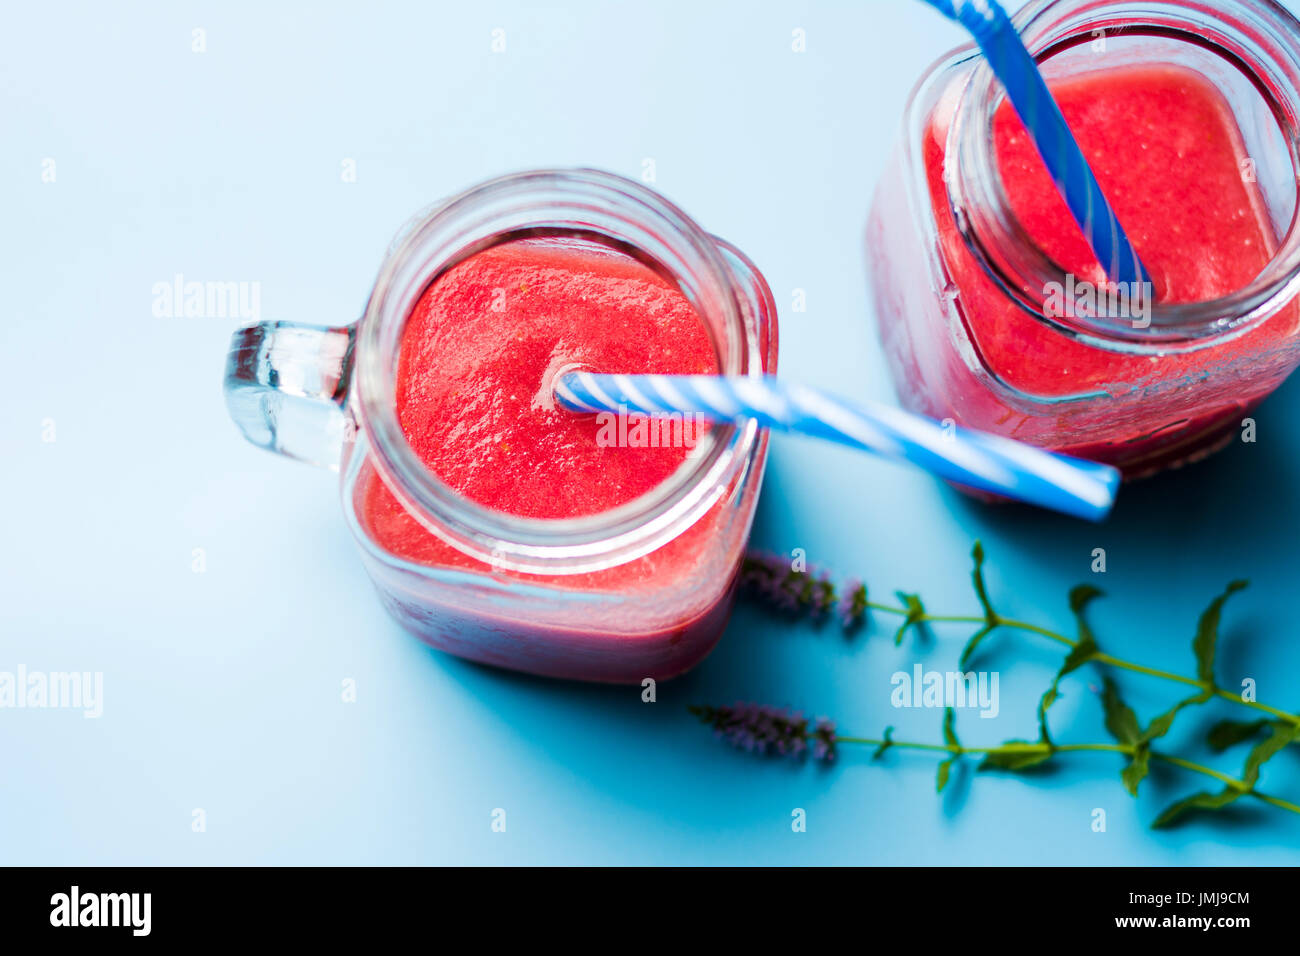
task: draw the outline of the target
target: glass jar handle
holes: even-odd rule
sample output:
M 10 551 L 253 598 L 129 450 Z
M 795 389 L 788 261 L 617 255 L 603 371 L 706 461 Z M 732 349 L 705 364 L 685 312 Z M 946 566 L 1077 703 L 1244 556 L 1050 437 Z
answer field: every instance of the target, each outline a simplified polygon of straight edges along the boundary
M 349 422 L 343 407 L 350 382 L 355 338 L 355 326 L 331 328 L 284 322 L 264 322 L 238 329 L 232 336 L 223 383 L 228 411 L 246 438 L 253 444 L 316 465 L 337 469 Z

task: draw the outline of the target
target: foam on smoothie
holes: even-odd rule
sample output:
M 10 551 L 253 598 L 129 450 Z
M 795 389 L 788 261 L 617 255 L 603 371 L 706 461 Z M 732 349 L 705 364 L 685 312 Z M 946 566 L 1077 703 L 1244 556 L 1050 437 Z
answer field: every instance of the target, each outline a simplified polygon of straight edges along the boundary
M 678 287 L 638 259 L 593 242 L 550 238 L 509 241 L 473 255 L 441 275 L 421 296 L 403 332 L 397 378 L 396 408 L 404 436 L 421 461 L 446 484 L 475 502 L 506 514 L 553 520 L 591 515 L 622 505 L 652 490 L 680 467 L 691 450 L 684 443 L 659 447 L 621 446 L 598 440 L 600 424 L 596 416 L 573 414 L 549 400 L 549 383 L 558 369 L 572 364 L 599 371 L 675 374 L 715 374 L 720 369 L 703 320 Z M 463 558 L 419 526 L 376 478 L 365 488 L 364 518 L 380 544 L 394 553 L 426 562 L 461 564 Z

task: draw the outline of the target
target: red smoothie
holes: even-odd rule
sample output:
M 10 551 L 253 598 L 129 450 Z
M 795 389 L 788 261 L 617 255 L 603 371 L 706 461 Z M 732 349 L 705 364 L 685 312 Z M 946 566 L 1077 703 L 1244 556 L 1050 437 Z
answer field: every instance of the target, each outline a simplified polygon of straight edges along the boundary
M 882 329 L 904 404 L 932 414 L 1119 465 L 1129 477 L 1205 453 L 1239 426 L 1242 414 L 1277 383 L 1258 386 L 1255 395 L 1233 387 L 1232 362 L 1282 344 L 1297 333 L 1297 311 L 1293 304 L 1238 338 L 1181 355 L 1124 354 L 1081 343 L 1022 310 L 988 277 L 959 236 L 943 179 L 950 114 L 941 105 L 927 126 L 921 154 L 940 247 L 974 361 L 1027 399 L 979 383 L 964 343 L 954 348 L 947 334 L 910 316 L 917 306 L 896 288 L 880 295 Z M 1152 276 L 1158 302 L 1198 302 L 1231 294 L 1260 274 L 1278 244 L 1258 186 L 1243 171 L 1247 149 L 1230 108 L 1219 91 L 1199 73 L 1171 64 L 1110 68 L 1050 82 L 1051 89 L 1105 192 Z M 1105 283 L 1105 276 L 1058 193 L 1014 110 L 1005 101 L 994 119 L 993 136 L 1000 176 L 1011 209 L 1033 241 L 1079 282 Z M 892 209 L 875 215 L 873 243 L 887 243 Z M 877 272 L 877 283 L 889 286 L 888 265 Z M 1100 392 L 1110 395 L 1080 400 L 1078 396 Z M 1213 372 L 1219 381 L 1201 386 Z M 1054 408 L 1053 399 L 1074 397 Z
M 601 447 L 597 417 L 557 408 L 548 388 L 556 369 L 576 363 L 592 369 L 644 373 L 717 373 L 718 365 L 708 334 L 696 311 L 677 287 L 637 260 L 593 243 L 558 240 L 516 240 L 478 253 L 444 273 L 420 298 L 402 335 L 396 400 L 399 420 L 408 443 L 425 465 L 446 484 L 482 506 L 520 517 L 558 519 L 591 515 L 619 506 L 652 490 L 683 463 L 689 447 Z M 466 567 L 478 564 L 425 530 L 376 479 L 368 487 L 364 512 L 378 542 L 391 553 L 420 562 Z
M 680 467 L 691 450 L 685 442 L 659 447 L 601 442 L 599 419 L 556 407 L 549 388 L 556 369 L 575 363 L 597 370 L 655 373 L 709 374 L 720 368 L 703 320 L 677 286 L 637 260 L 594 243 L 555 239 L 509 241 L 470 257 L 441 275 L 419 299 L 402 334 L 395 399 L 400 425 L 411 448 L 432 473 L 464 496 L 498 512 L 537 519 L 562 519 L 597 514 L 645 495 Z M 471 573 L 469 579 L 428 578 L 385 566 L 371 569 L 386 582 L 379 590 L 393 615 L 424 640 L 463 657 L 553 676 L 620 682 L 669 677 L 694 665 L 714 646 L 727 620 L 757 482 L 747 483 L 740 499 L 724 494 L 704 516 L 649 554 L 607 569 L 579 574 L 527 574 L 490 568 L 434 536 L 403 508 L 368 462 L 359 475 L 355 501 L 359 519 L 369 539 L 397 558 L 444 571 Z M 524 610 L 499 615 L 475 607 L 473 594 L 499 586 L 553 589 Z M 708 427 L 691 432 L 693 445 Z
M 716 373 L 720 367 L 704 324 L 679 288 L 639 261 L 594 243 L 554 239 L 520 239 L 474 254 L 434 280 L 411 312 L 400 346 L 396 408 L 408 445 L 435 476 L 482 506 L 526 518 L 561 519 L 596 514 L 639 498 L 679 468 L 690 450 L 683 444 L 659 447 L 602 445 L 597 417 L 556 408 L 549 384 L 556 369 L 575 362 L 603 372 Z M 367 536 L 390 555 L 442 570 L 471 572 L 477 579 L 430 579 L 385 567 L 372 568 L 387 581 L 380 591 L 392 614 L 423 640 L 463 657 L 546 675 L 625 683 L 680 674 L 709 653 L 727 622 L 748 523 L 736 523 L 737 502 L 725 496 L 696 522 L 651 553 L 605 570 L 572 575 L 540 575 L 494 569 L 440 540 L 408 513 L 367 462 L 357 479 L 356 510 Z M 553 589 L 525 612 L 499 615 L 478 608 L 473 594 L 489 583 Z M 745 487 L 746 516 L 757 493 L 757 481 Z M 565 600 L 564 594 L 587 594 L 595 603 Z
M 532 518 L 572 518 L 609 510 L 651 490 L 680 466 L 689 450 L 684 447 L 599 447 L 595 417 L 557 408 L 549 391 L 552 373 L 566 364 L 631 373 L 717 373 L 718 365 L 704 324 L 680 290 L 642 263 L 592 243 L 523 240 L 496 246 L 459 264 L 433 284 L 419 301 L 403 334 L 398 380 L 397 413 L 408 442 L 427 467 L 453 488 L 480 504 L 513 515 Z

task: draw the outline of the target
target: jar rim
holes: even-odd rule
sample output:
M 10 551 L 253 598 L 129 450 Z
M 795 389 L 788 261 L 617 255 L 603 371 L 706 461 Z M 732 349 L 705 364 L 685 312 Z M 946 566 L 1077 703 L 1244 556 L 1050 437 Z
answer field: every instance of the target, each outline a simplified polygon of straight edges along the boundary
M 1027 294 L 1026 270 L 1041 287 L 1068 281 L 1067 271 L 1036 244 L 1012 211 L 999 174 L 991 123 L 1004 95 L 987 62 L 979 57 L 955 105 L 948 135 L 957 152 L 959 173 L 948 178 L 948 199 L 962 239 L 981 267 L 1015 302 L 1036 319 L 1073 338 L 1107 350 L 1144 354 L 1197 350 L 1243 334 L 1274 314 L 1300 290 L 1300 192 L 1296 195 L 1290 222 L 1267 264 L 1250 282 L 1226 296 L 1197 302 L 1170 304 L 1149 301 L 1150 323 L 1143 326 L 1101 318 L 1049 315 L 1042 299 Z M 1273 0 L 1237 0 L 1229 10 L 1184 0 L 1034 0 L 1011 18 L 1032 54 L 1041 62 L 1082 43 L 1093 41 L 1098 22 L 1122 27 L 1124 35 L 1154 35 L 1189 41 L 1220 56 L 1244 74 L 1270 109 L 1285 143 L 1292 168 L 1300 178 L 1300 21 Z M 1014 273 L 990 245 L 1013 243 L 1029 266 Z M 1230 18 L 1235 16 L 1251 25 L 1250 36 Z M 1251 46 L 1252 63 L 1244 57 L 1246 46 Z
M 525 231 L 571 229 L 635 251 L 677 284 L 701 316 L 726 374 L 762 375 L 761 339 L 741 303 L 734 274 L 716 240 L 667 199 L 638 182 L 601 170 L 576 168 L 531 170 L 504 175 L 479 184 L 426 211 L 404 229 L 386 257 L 357 331 L 355 410 L 379 475 L 397 500 L 426 530 L 459 550 L 497 569 L 550 574 L 578 574 L 616 566 L 655 550 L 700 518 L 717 500 L 748 461 L 758 439 L 756 424 L 715 426 L 702 436 L 694 454 L 656 488 L 615 508 L 592 515 L 565 519 L 526 518 L 490 509 L 456 492 L 424 465 L 407 441 L 396 412 L 396 369 L 402 331 L 417 299 L 441 273 L 474 253 Z

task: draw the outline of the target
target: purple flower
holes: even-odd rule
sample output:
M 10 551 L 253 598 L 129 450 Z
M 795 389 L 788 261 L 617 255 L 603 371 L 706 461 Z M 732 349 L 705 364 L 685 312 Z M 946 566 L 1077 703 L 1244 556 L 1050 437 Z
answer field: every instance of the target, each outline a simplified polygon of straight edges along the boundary
M 864 583 L 855 578 L 846 582 L 843 595 L 840 599 L 837 610 L 843 627 L 847 629 L 854 628 L 863 622 L 867 607 L 867 589 Z
M 809 751 L 809 737 L 815 742 L 812 752 L 814 759 L 829 760 L 834 759 L 834 724 L 820 719 L 810 735 L 808 721 L 800 712 L 742 702 L 729 707 L 690 707 L 691 711 L 704 723 L 712 726 L 717 737 L 733 746 L 752 752 L 763 754 L 773 753 L 779 756 L 802 757 Z
M 740 585 L 748 593 L 779 610 L 792 614 L 807 613 L 816 618 L 821 618 L 836 605 L 835 589 L 827 574 L 814 569 L 796 570 L 789 558 L 768 552 L 754 551 L 746 555 L 740 573 Z
M 830 762 L 834 761 L 836 757 L 836 728 L 834 722 L 826 718 L 818 718 L 812 737 L 814 742 L 812 751 L 814 759 Z

